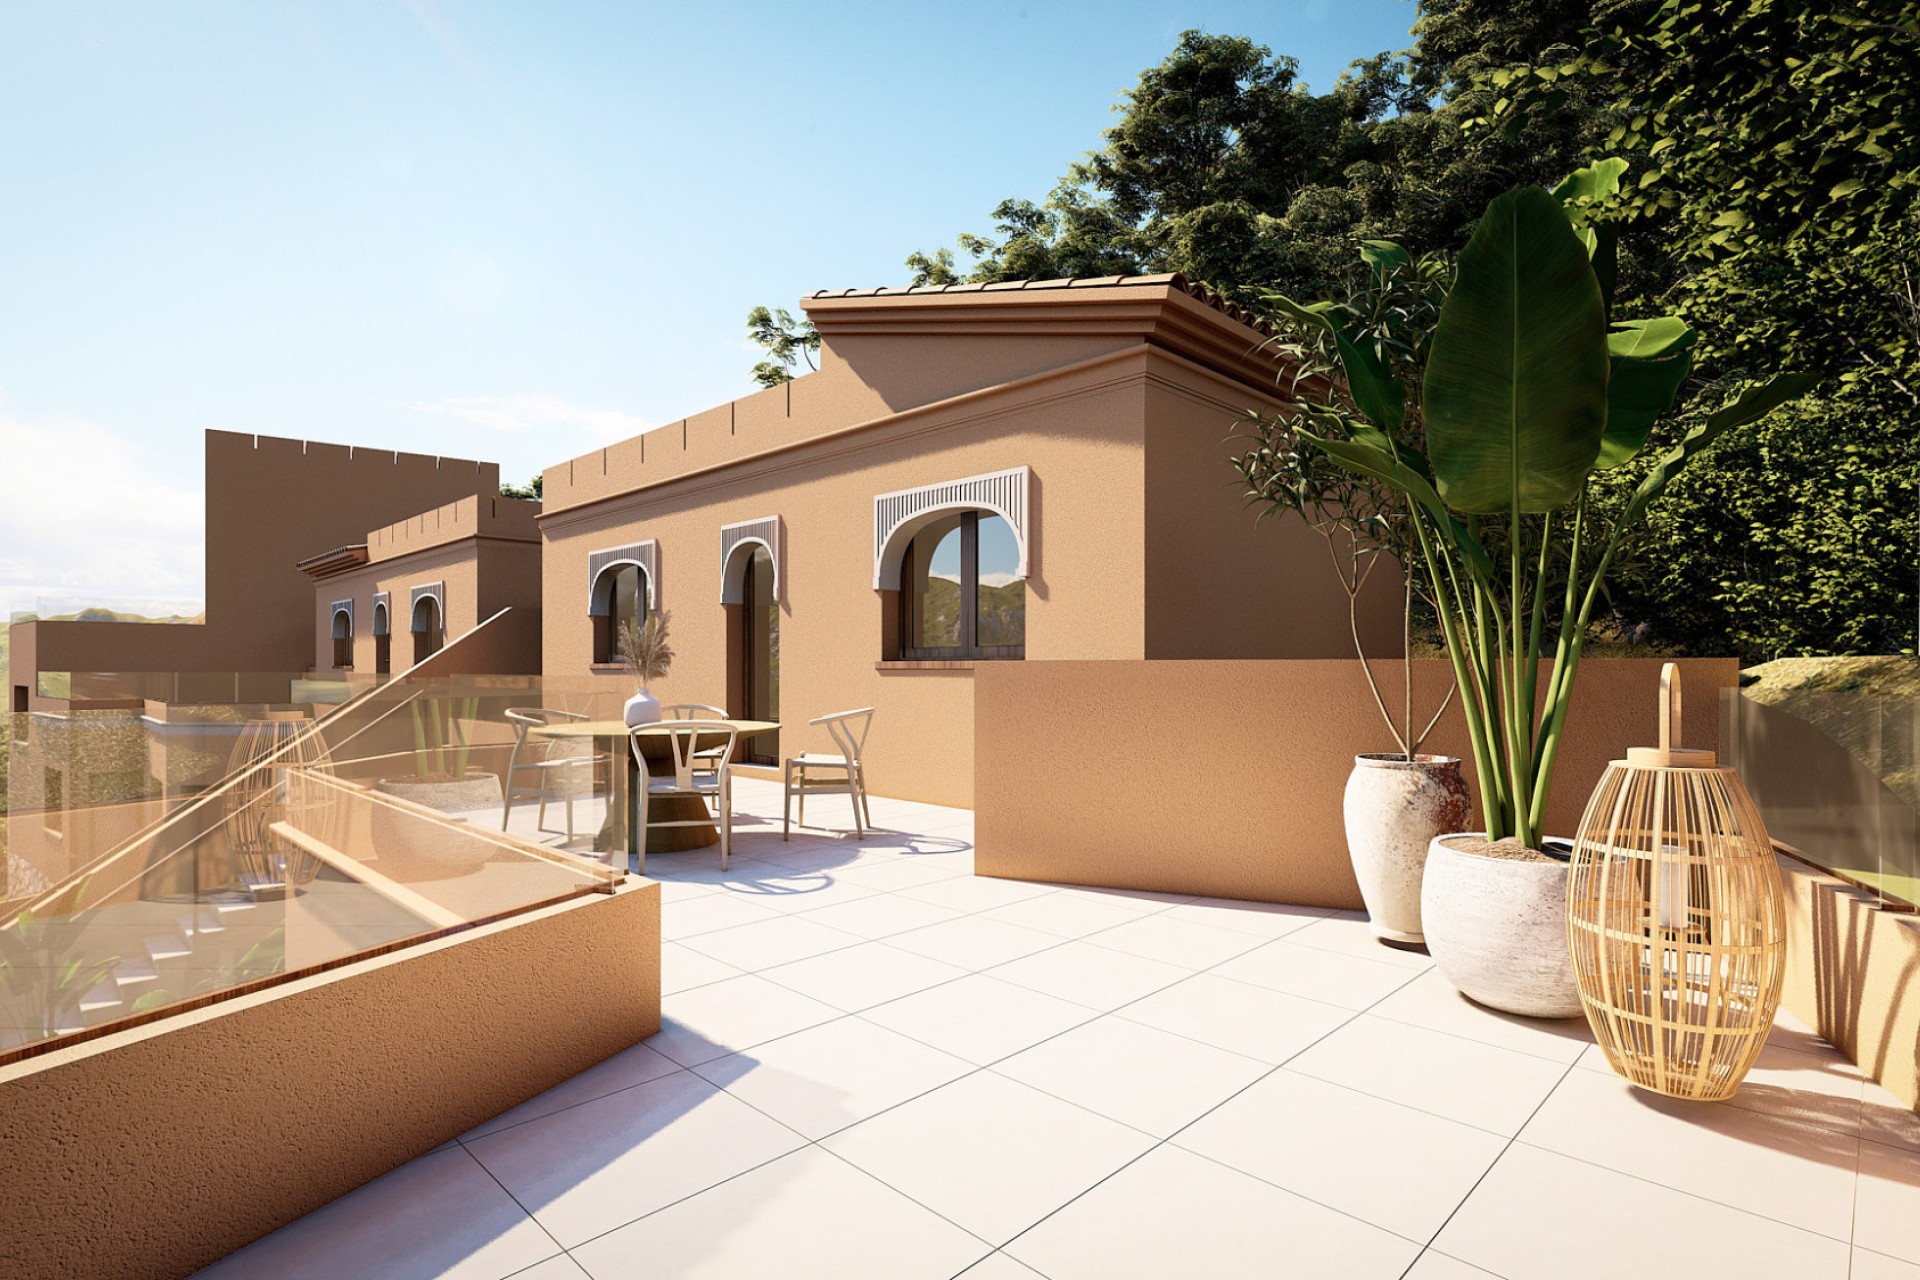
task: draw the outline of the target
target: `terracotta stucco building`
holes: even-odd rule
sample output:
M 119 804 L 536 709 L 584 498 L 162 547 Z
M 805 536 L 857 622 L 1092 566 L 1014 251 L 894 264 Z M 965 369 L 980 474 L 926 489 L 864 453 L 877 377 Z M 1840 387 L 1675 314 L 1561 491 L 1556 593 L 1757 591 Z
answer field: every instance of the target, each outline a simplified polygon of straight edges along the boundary
M 1177 276 L 815 294 L 801 304 L 823 338 L 820 370 L 547 469 L 543 476 L 543 669 L 554 685 L 590 678 L 623 698 L 632 682 L 610 659 L 613 618 L 670 610 L 677 662 L 654 692 L 668 702 L 723 703 L 730 715 L 781 719 L 780 741 L 751 744 L 761 761 L 830 746 L 809 718 L 870 705 L 879 709 L 868 754 L 874 788 L 886 794 L 961 806 L 973 802 L 972 670 L 981 662 L 1028 659 L 1315 658 L 1350 654 L 1346 606 L 1317 535 L 1295 522 L 1255 522 L 1227 460 L 1243 446 L 1229 438 L 1245 412 L 1276 407 L 1275 364 L 1251 318 Z M 1382 653 L 1393 652 L 1396 600 L 1367 600 L 1364 622 Z M 1141 707 L 1142 725 L 1204 719 L 1226 708 Z M 1181 751 L 1187 744 L 1141 742 L 1114 749 Z

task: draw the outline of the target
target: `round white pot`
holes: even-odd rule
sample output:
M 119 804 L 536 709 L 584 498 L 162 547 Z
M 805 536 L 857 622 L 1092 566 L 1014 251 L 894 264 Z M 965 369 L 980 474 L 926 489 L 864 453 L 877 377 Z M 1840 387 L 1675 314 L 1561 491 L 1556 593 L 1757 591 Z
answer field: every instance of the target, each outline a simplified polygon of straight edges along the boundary
M 441 879 L 473 873 L 496 852 L 493 844 L 462 824 L 446 824 L 377 803 L 370 818 L 373 849 L 383 872 L 402 881 Z M 418 805 L 452 814 L 481 809 L 496 819 L 504 801 L 499 775 L 471 768 L 463 779 L 381 778 L 375 783 L 377 790 Z
M 624 721 L 629 727 L 658 722 L 661 718 L 661 702 L 643 688 L 625 701 L 623 712 Z
M 1430 842 L 1422 896 L 1422 915 L 1426 944 L 1441 974 L 1468 998 L 1500 1011 L 1529 1017 L 1558 1018 L 1581 1016 L 1582 1008 L 1567 939 L 1566 909 L 1569 864 L 1559 861 L 1519 861 L 1482 856 L 1452 848 L 1445 834 Z
M 1349 854 L 1375 935 L 1397 943 L 1418 944 L 1424 941 L 1421 908 L 1423 874 L 1430 845 L 1436 836 L 1462 829 L 1470 818 L 1469 791 L 1457 757 L 1421 755 L 1410 761 L 1402 754 L 1357 755 L 1344 793 L 1344 818 Z

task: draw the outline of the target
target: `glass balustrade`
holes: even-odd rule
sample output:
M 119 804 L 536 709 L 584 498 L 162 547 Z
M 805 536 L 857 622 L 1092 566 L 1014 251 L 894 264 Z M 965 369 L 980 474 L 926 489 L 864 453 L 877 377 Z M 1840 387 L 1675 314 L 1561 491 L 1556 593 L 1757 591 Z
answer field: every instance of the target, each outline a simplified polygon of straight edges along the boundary
M 400 677 L 382 683 L 317 681 L 290 674 L 150 675 L 138 673 L 72 673 L 65 709 L 11 714 L 0 906 L 0 1062 L 232 994 L 589 894 L 610 892 L 626 875 L 625 741 L 589 738 L 565 727 L 582 719 L 619 720 L 618 695 L 521 676 Z M 561 729 L 525 735 L 511 712 L 538 708 Z
M 1734 689 L 1723 694 L 1723 759 L 1738 768 L 1761 809 L 1771 836 L 1813 863 L 1877 896 L 1889 907 L 1911 910 L 1920 900 L 1920 773 L 1916 773 L 1916 739 L 1920 737 L 1920 699 L 1871 692 L 1789 691 L 1764 704 Z

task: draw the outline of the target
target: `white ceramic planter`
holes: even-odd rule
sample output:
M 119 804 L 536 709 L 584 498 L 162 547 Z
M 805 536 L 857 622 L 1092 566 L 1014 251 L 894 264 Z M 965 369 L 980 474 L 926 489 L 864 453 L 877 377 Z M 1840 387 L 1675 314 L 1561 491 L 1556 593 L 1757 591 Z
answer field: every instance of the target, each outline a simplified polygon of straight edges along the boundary
M 623 711 L 624 721 L 628 726 L 655 723 L 661 719 L 661 702 L 646 690 L 642 689 L 626 700 Z
M 1400 754 L 1369 754 L 1357 756 L 1344 793 L 1344 815 L 1349 854 L 1374 933 L 1389 941 L 1416 945 L 1424 941 L 1421 906 L 1423 875 L 1430 845 L 1436 836 L 1464 828 L 1470 816 L 1469 791 L 1457 757 L 1421 755 L 1410 761 Z
M 1463 852 L 1447 845 L 1448 836 L 1439 836 L 1430 843 L 1424 878 L 1422 915 L 1426 944 L 1440 972 L 1461 992 L 1477 1002 L 1504 1012 L 1532 1017 L 1555 1018 L 1581 1016 L 1582 1008 L 1567 939 L 1566 913 L 1568 864 L 1557 860 L 1544 862 L 1505 860 Z
M 373 849 L 383 872 L 403 881 L 441 879 L 473 873 L 494 853 L 494 845 L 460 823 L 444 824 L 377 803 L 370 818 Z M 377 781 L 375 789 L 425 807 L 449 813 L 482 810 L 496 818 L 504 802 L 500 778 L 491 772 L 471 769 L 463 779 L 384 778 Z

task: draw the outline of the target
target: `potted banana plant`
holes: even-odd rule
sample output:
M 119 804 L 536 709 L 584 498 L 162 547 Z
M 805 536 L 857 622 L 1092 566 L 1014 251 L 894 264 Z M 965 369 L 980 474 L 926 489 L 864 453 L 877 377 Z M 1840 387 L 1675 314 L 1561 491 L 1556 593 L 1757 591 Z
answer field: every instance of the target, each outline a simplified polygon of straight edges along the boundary
M 498 812 L 502 803 L 501 779 L 496 773 L 469 765 L 471 750 L 466 727 L 477 720 L 481 701 L 475 696 L 441 696 L 422 692 L 407 702 L 413 738 L 413 775 L 378 778 L 375 789 L 409 802 L 446 813 Z M 432 879 L 469 874 L 492 856 L 493 847 L 461 827 L 382 805 L 372 812 L 372 834 L 375 853 L 411 878 Z
M 1343 468 L 1386 484 L 1405 498 L 1414 563 L 1432 600 L 1460 695 L 1479 788 L 1482 831 L 1438 836 L 1430 846 L 1421 893 L 1424 936 L 1438 968 L 1464 994 L 1493 1008 L 1529 1016 L 1575 1016 L 1581 1011 L 1564 932 L 1567 863 L 1543 827 L 1589 621 L 1617 550 L 1679 473 L 1720 436 L 1805 393 L 1816 379 L 1791 372 L 1743 386 L 1656 458 L 1611 519 L 1592 492 L 1603 473 L 1637 458 L 1690 372 L 1696 332 L 1677 316 L 1625 320 L 1611 314 L 1614 237 L 1595 217 L 1618 186 L 1626 162 L 1611 158 L 1574 174 L 1553 191 L 1527 186 L 1494 199 L 1463 250 L 1418 373 L 1425 439 L 1417 449 L 1396 438 L 1409 384 L 1392 369 L 1343 346 L 1340 365 L 1361 413 L 1331 402 L 1314 410 L 1301 434 Z
M 1251 446 L 1232 460 L 1259 517 L 1298 515 L 1322 539 L 1346 601 L 1350 636 L 1365 682 L 1396 749 L 1357 754 L 1344 791 L 1343 812 L 1350 861 L 1375 935 L 1390 944 L 1422 944 L 1421 894 L 1425 862 L 1432 837 L 1468 826 L 1471 798 L 1458 756 L 1424 753 L 1422 747 L 1457 692 L 1451 687 L 1435 707 L 1415 709 L 1412 622 L 1416 596 L 1431 613 L 1415 563 L 1405 496 L 1382 480 L 1342 468 L 1305 435 L 1318 408 L 1363 415 L 1408 449 L 1420 448 L 1423 432 L 1418 377 L 1452 273 L 1451 260 L 1440 253 L 1415 256 L 1389 240 L 1363 241 L 1353 285 L 1340 299 L 1305 305 L 1271 292 L 1265 298 L 1272 311 L 1293 322 L 1289 334 L 1268 344 L 1281 359 L 1280 383 L 1287 402 L 1278 411 L 1248 415 L 1241 435 Z M 1391 709 L 1367 654 L 1359 619 L 1360 599 L 1366 591 L 1390 591 L 1400 600 L 1401 648 L 1398 694 Z M 1382 383 L 1352 381 L 1342 371 L 1343 350 L 1372 367 L 1396 372 L 1392 385 L 1405 388 L 1404 402 L 1391 406 L 1356 401 Z

